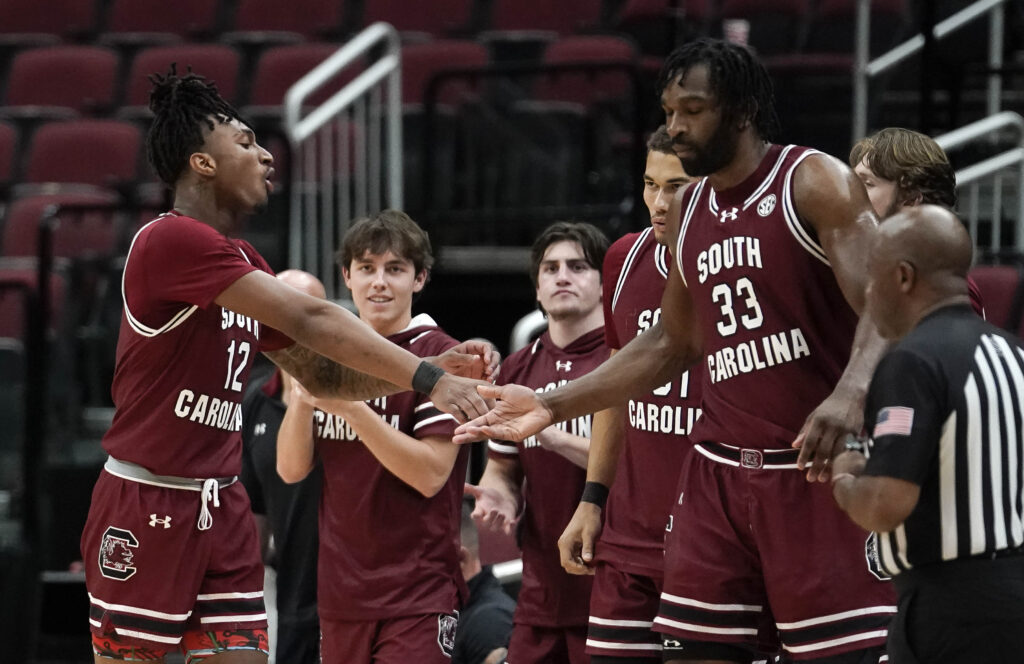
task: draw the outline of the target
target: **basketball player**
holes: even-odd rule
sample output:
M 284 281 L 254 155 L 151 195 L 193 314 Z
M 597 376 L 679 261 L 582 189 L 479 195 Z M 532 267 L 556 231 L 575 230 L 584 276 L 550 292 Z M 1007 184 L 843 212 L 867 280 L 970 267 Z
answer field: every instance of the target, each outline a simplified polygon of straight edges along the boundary
M 651 628 L 658 609 L 663 577 L 665 531 L 684 453 L 690 444 L 685 437 L 699 413 L 699 373 L 692 370 L 640 399 L 630 400 L 626 407 L 595 413 L 586 480 L 611 487 L 606 509 L 596 502 L 581 502 L 558 543 L 563 567 L 572 574 L 596 574 L 591 598 L 587 650 L 593 662 L 648 662 L 661 659 L 661 639 Z M 668 239 L 665 220 L 676 192 L 690 181 L 673 149 L 672 141 L 663 125 L 650 137 L 644 179 L 644 200 L 651 215 L 651 226 L 643 232 L 628 234 L 613 243 L 606 256 L 603 272 L 603 301 L 606 342 L 613 352 L 660 319 L 660 302 L 671 259 L 666 246 Z
M 478 487 L 467 486 L 467 491 L 477 499 L 474 516 L 481 519 L 484 526 L 509 531 L 518 522 L 523 559 L 523 574 L 507 661 L 519 664 L 540 664 L 550 662 L 584 663 L 587 619 L 592 580 L 586 576 L 570 576 L 560 567 L 557 540 L 574 511 L 585 482 L 591 423 L 587 415 L 560 425 L 551 425 L 518 444 L 495 438 L 489 442 L 489 459 Z M 537 301 L 548 320 L 548 329 L 537 340 L 508 357 L 497 380 L 522 384 L 538 392 L 549 391 L 590 371 L 609 357 L 604 337 L 601 301 L 601 268 L 609 242 L 602 233 L 589 224 L 559 222 L 548 227 L 534 242 L 531 252 L 531 276 L 535 284 Z
M 161 661 L 171 648 L 186 651 L 188 659 L 250 664 L 266 661 L 267 643 L 259 542 L 245 489 L 235 481 L 241 465 L 241 397 L 256 352 L 266 352 L 284 369 L 320 392 L 367 397 L 411 388 L 430 393 L 449 410 L 468 414 L 485 406 L 468 379 L 457 378 L 386 341 L 342 308 L 299 292 L 274 278 L 265 262 L 248 243 L 228 237 L 252 211 L 266 204 L 271 187 L 273 157 L 256 142 L 252 130 L 200 75 L 178 76 L 174 68 L 165 76 L 156 76 L 150 104 L 155 115 L 148 139 L 148 157 L 162 180 L 173 189 L 174 208 L 146 225 L 136 234 L 126 259 L 122 288 L 125 301 L 112 392 L 117 411 L 102 444 L 111 455 L 96 485 L 82 539 L 95 661 Z M 316 352 L 352 366 L 350 370 L 319 356 Z
M 698 40 L 676 49 L 667 60 L 658 83 L 668 130 L 686 173 L 702 178 L 680 194 L 681 217 L 659 324 L 631 341 L 600 369 L 557 390 L 539 395 L 522 386 L 480 387 L 481 393 L 502 399 L 491 412 L 457 430 L 457 441 L 481 437 L 516 439 L 562 419 L 613 405 L 665 382 L 705 357 L 700 417 L 690 434 L 695 449 L 684 462 L 666 545 L 665 586 L 655 628 L 663 634 L 664 661 L 749 662 L 781 650 L 788 659 L 818 662 L 878 662 L 894 607 L 891 589 L 864 566 L 866 533 L 848 523 L 830 501 L 828 463 L 847 436 L 862 429 L 861 408 L 871 372 L 885 346 L 869 318 L 856 319 L 863 304 L 866 255 L 878 224 L 862 184 L 845 164 L 809 148 L 772 144 L 777 127 L 770 81 L 762 64 L 744 47 L 717 40 Z
M 910 129 L 889 127 L 859 141 L 851 149 L 849 163 L 863 183 L 876 213 L 880 219 L 885 219 L 908 207 L 924 204 L 936 204 L 953 211 L 957 202 L 955 173 L 945 152 L 932 138 Z M 967 282 L 972 306 L 977 313 L 984 317 L 984 308 L 981 293 L 973 279 L 968 275 Z
M 312 398 L 297 385 L 278 436 L 278 470 L 285 482 L 301 481 L 320 458 L 324 480 L 319 516 L 318 596 L 321 627 L 321 656 L 324 664 L 448 664 L 452 653 L 459 609 L 466 589 L 461 572 L 459 538 L 462 492 L 469 451 L 450 442 L 457 420 L 437 409 L 427 396 L 408 391 L 367 402 Z M 438 354 L 457 344 L 427 314 L 412 315 L 413 297 L 425 287 L 433 260 L 428 235 L 403 212 L 387 210 L 356 222 L 344 236 L 337 260 L 361 320 L 394 344 L 422 357 Z

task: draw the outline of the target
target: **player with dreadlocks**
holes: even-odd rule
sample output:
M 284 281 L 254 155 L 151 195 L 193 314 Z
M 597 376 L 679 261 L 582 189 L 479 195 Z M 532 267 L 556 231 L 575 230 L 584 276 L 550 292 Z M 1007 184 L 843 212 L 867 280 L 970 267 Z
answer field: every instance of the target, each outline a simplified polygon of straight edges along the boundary
M 151 104 L 155 117 L 147 142 L 149 159 L 163 181 L 173 189 L 173 209 L 145 225 L 136 235 L 127 254 L 122 286 L 124 305 L 112 392 L 117 411 L 102 446 L 110 455 L 96 485 L 82 539 L 95 661 L 162 661 L 170 649 L 182 649 L 190 662 L 203 659 L 224 664 L 254 664 L 266 661 L 267 641 L 259 544 L 245 489 L 236 479 L 241 467 L 241 398 L 255 353 L 262 352 L 315 393 L 359 400 L 411 389 L 430 395 L 438 408 L 465 418 L 485 405 L 473 388 L 479 382 L 454 376 L 387 341 L 341 307 L 292 289 L 278 279 L 250 244 L 230 237 L 247 215 L 266 204 L 271 187 L 273 157 L 256 142 L 253 131 L 203 77 L 190 73 L 180 77 L 173 66 L 166 76 L 154 76 Z M 471 373 L 484 373 L 480 358 L 457 352 L 435 362 Z
M 553 422 L 618 404 L 677 378 L 682 370 L 705 358 L 700 417 L 688 434 L 695 448 L 684 460 L 667 527 L 664 587 L 654 629 L 663 634 L 663 661 L 753 662 L 782 652 L 783 659 L 834 664 L 877 664 L 895 608 L 890 586 L 871 574 L 865 562 L 865 532 L 846 523 L 829 494 L 830 462 L 849 435 L 861 432 L 863 403 L 871 372 L 885 346 L 869 317 L 857 318 L 864 301 L 866 257 L 878 224 L 865 190 L 851 169 L 840 161 L 809 148 L 771 143 L 776 127 L 771 83 L 764 68 L 746 48 L 718 40 L 699 40 L 673 51 L 659 80 L 667 130 L 686 173 L 701 178 L 681 192 L 670 229 L 673 265 L 663 294 L 660 321 L 626 345 L 599 369 L 554 391 L 538 394 L 517 386 L 479 388 L 484 395 L 501 399 L 490 413 L 459 428 L 456 442 L 484 436 L 508 440 L 528 435 Z M 602 501 L 608 489 L 588 482 L 582 500 Z

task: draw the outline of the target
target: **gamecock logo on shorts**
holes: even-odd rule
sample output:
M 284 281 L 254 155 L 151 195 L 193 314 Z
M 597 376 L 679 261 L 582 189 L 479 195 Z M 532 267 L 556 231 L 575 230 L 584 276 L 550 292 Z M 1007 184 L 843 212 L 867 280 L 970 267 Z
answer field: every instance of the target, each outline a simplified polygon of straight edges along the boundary
M 137 548 L 139 543 L 133 533 L 127 530 L 111 526 L 105 531 L 100 547 L 98 563 L 102 575 L 107 578 L 122 581 L 126 580 L 136 573 L 137 569 L 133 564 L 134 554 L 133 549 Z
M 877 533 L 870 533 L 865 542 L 865 556 L 868 568 L 871 574 L 880 580 L 887 581 L 892 578 L 883 569 L 881 563 Z
M 441 613 L 438 617 L 438 643 L 443 654 L 448 657 L 451 657 L 454 649 L 455 639 L 458 621 L 458 612 L 456 611 L 451 615 Z

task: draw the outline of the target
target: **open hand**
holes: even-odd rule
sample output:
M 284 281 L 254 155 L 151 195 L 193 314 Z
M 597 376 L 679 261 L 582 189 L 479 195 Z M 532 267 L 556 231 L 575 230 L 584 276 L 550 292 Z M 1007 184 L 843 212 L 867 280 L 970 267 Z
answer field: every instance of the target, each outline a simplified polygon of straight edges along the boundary
M 498 387 L 485 384 L 478 384 L 477 391 L 484 398 L 497 400 L 492 409 L 459 426 L 455 431 L 453 442 L 460 444 L 489 438 L 495 440 L 520 441 L 553 423 L 551 413 L 533 389 L 513 384 Z
M 518 507 L 515 501 L 493 488 L 473 485 L 466 482 L 464 486 L 464 494 L 471 496 L 475 499 L 475 507 L 471 516 L 482 525 L 493 531 L 500 531 L 510 536 L 518 521 Z

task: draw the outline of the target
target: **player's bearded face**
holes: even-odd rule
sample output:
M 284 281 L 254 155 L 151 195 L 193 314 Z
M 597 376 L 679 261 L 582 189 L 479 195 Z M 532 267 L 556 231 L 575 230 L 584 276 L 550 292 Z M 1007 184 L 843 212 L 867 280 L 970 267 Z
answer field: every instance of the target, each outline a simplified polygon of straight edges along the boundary
M 693 177 L 701 177 L 710 175 L 720 170 L 729 164 L 735 156 L 740 132 L 730 123 L 720 116 L 716 127 L 709 138 L 702 143 L 694 136 L 687 137 L 679 136 L 674 140 L 674 147 L 681 163 L 686 173 Z

